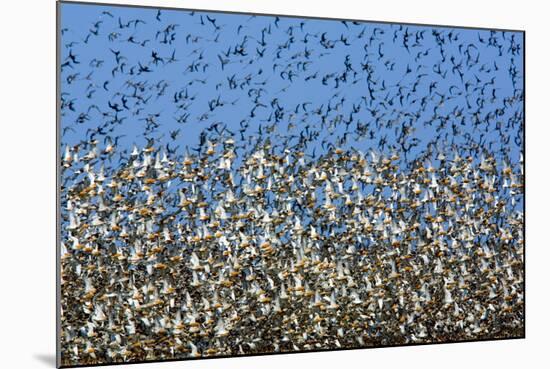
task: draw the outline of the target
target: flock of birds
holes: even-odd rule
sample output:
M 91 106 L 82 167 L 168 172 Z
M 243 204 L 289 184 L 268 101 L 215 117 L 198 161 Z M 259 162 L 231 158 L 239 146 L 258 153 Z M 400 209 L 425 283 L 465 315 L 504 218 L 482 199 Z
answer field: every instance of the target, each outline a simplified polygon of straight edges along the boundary
M 257 16 L 99 6 L 63 3 L 61 10 L 61 256 L 61 356 L 63 365 L 93 364 L 471 340 L 522 336 L 524 327 L 524 205 L 522 36 L 518 33 Z M 97 17 L 89 28 L 82 19 Z

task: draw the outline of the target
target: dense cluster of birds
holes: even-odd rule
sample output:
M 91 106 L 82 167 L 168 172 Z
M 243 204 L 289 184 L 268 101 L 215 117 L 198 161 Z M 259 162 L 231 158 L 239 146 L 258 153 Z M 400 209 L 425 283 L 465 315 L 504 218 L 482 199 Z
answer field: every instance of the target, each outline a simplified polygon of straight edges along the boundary
M 522 34 L 515 32 L 448 28 L 130 8 L 63 3 L 61 27 L 61 183 L 61 356 L 63 365 L 92 364 L 425 343 L 523 336 L 524 325 L 524 219 Z
M 151 147 L 134 151 L 130 160 L 113 172 L 95 171 L 89 163 L 95 155 L 80 156 L 69 149 L 63 159 L 64 168 L 84 160 L 83 177 L 64 192 L 67 209 L 67 236 L 62 246 L 63 356 L 67 363 L 131 361 L 381 345 L 519 336 L 523 325 L 523 213 L 507 211 L 521 198 L 523 174 L 489 156 L 476 165 L 471 157 L 438 155 L 438 164 L 418 162 L 406 173 L 397 166 L 398 154 L 390 156 L 336 150 L 315 161 L 306 161 L 302 152 L 275 155 L 267 144 L 238 166 L 239 182 L 233 177 L 235 162 L 234 142 L 228 141 L 220 148 L 212 146 L 202 157 L 187 157 L 179 163 Z

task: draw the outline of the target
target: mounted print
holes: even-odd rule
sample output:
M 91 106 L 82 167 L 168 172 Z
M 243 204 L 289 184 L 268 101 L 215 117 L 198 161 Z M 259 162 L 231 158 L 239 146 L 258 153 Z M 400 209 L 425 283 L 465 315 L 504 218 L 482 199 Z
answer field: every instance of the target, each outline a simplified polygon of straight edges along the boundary
M 516 338 L 524 338 L 524 32 L 518 31 L 179 9 L 59 2 L 58 13 L 58 366 L 74 366 L 237 356 Z

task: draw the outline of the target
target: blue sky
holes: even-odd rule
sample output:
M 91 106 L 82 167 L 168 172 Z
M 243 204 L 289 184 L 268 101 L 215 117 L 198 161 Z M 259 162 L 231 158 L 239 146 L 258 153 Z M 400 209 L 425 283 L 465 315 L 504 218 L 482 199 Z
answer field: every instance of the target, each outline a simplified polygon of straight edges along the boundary
M 107 127 L 95 137 L 103 141 L 106 129 L 110 138 L 118 137 L 119 151 L 146 144 L 145 134 L 159 145 L 168 145 L 182 153 L 186 146 L 196 147 L 201 132 L 217 123 L 236 133 L 243 126 L 246 145 L 250 145 L 262 129 L 262 136 L 270 134 L 274 144 L 290 137 L 289 144 L 296 144 L 302 132 L 318 132 L 305 151 L 318 155 L 327 149 L 326 143 L 363 150 L 388 150 L 393 145 L 399 150 L 397 136 L 405 124 L 410 131 L 404 141 L 405 145 L 416 143 L 408 155 L 408 160 L 425 151 L 428 143 L 437 140 L 438 149 L 445 150 L 454 144 L 460 149 L 469 138 L 496 154 L 502 146 L 510 151 L 509 160 L 518 161 L 522 138 L 523 98 L 523 33 L 496 31 L 401 25 L 171 10 L 162 10 L 159 17 L 156 9 L 62 3 L 61 8 L 61 63 L 62 117 L 62 146 L 77 144 L 100 126 Z M 159 124 L 153 132 L 145 133 L 147 117 Z M 136 84 L 144 89 L 138 93 L 140 100 L 131 96 Z M 114 113 L 116 106 L 119 123 L 113 123 Z M 175 101 L 175 93 L 189 98 Z M 173 140 L 169 135 L 178 130 L 179 134 Z M 222 68 L 220 58 L 229 61 Z M 271 133 L 265 131 L 270 126 L 275 127 Z M 217 101 L 224 105 L 211 108 Z M 167 63 L 172 55 L 176 61 Z

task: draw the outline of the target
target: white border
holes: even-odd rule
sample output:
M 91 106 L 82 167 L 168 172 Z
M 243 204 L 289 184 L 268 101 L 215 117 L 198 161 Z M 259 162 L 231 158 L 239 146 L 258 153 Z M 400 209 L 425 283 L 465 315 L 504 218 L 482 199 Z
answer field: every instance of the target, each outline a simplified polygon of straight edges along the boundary
M 142 369 L 157 367 L 168 368 L 328 368 L 358 366 L 367 367 L 458 368 L 473 367 L 503 368 L 542 367 L 547 360 L 549 292 L 550 248 L 546 231 L 549 227 L 548 181 L 550 136 L 548 119 L 549 73 L 550 23 L 542 2 L 483 0 L 454 2 L 409 0 L 377 2 L 342 0 L 334 2 L 283 0 L 271 1 L 165 0 L 111 1 L 117 3 L 300 15 L 484 27 L 526 29 L 527 46 L 527 154 L 527 339 L 519 340 L 331 352 L 147 364 L 139 364 Z M 11 1 L 2 4 L 0 27 L 1 114 L 0 169 L 0 230 L 3 234 L 0 257 L 0 303 L 2 368 L 24 368 L 53 367 L 55 356 L 55 57 L 55 2 L 51 0 Z

